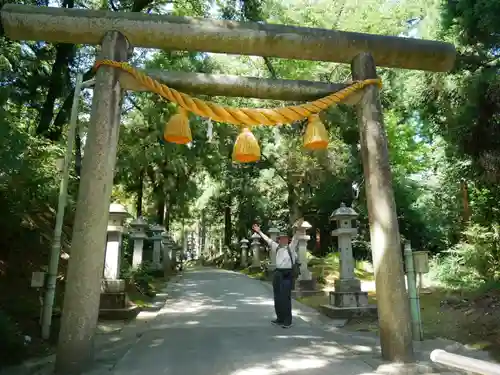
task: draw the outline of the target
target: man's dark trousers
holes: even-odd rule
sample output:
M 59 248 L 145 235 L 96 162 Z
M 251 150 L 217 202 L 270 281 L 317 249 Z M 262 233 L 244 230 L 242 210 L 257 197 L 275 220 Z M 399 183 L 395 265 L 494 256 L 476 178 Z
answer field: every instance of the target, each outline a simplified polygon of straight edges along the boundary
M 275 310 L 278 322 L 288 325 L 292 323 L 292 316 L 291 295 L 292 285 L 293 283 L 291 270 L 286 270 L 276 269 L 274 273 L 273 282 L 273 286 L 274 302 Z

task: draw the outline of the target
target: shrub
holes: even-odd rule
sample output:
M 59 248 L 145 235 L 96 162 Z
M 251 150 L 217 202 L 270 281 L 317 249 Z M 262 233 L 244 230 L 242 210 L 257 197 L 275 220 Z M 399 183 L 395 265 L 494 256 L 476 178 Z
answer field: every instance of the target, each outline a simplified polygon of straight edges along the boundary
M 143 295 L 152 296 L 153 294 L 150 284 L 154 279 L 153 275 L 155 271 L 151 263 L 147 262 L 143 262 L 138 268 L 133 268 L 129 266 L 122 270 L 122 278 L 134 284 Z
M 497 283 L 500 279 L 500 227 L 495 223 L 487 227 L 473 224 L 466 229 L 464 233 L 464 240 L 432 259 L 430 273 L 431 278 L 449 287 L 472 288 L 477 288 L 484 284 Z
M 23 358 L 25 358 L 26 352 L 25 354 L 26 349 L 24 341 L 24 337 L 18 328 L 16 324 L 4 311 L 0 310 L 0 367 L 7 365 L 12 365 L 21 362 Z

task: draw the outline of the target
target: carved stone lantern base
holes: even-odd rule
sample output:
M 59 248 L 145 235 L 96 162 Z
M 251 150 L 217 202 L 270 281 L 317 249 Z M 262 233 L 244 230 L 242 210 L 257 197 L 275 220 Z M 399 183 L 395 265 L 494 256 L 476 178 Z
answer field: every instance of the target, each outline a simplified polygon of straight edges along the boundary
M 129 320 L 134 318 L 140 313 L 140 307 L 132 303 L 129 299 L 125 290 L 125 280 L 120 279 L 110 280 L 103 279 L 101 283 L 101 290 L 99 312 L 99 318 L 105 320 Z
M 377 318 L 377 306 L 368 304 L 368 293 L 360 290 L 356 291 L 340 291 L 330 292 L 329 297 L 329 305 L 323 305 L 320 307 L 322 312 L 326 315 L 332 318 L 349 319 L 356 317 L 370 317 Z

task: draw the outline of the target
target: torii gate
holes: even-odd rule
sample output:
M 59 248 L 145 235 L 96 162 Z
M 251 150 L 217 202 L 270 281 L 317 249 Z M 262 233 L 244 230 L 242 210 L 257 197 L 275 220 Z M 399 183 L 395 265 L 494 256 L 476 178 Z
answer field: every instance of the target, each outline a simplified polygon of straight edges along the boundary
M 453 45 L 435 41 L 300 27 L 130 13 L 54 8 L 7 4 L 1 9 L 1 21 L 7 37 L 18 40 L 43 40 L 48 42 L 101 45 L 99 60 L 127 61 L 132 46 L 138 47 L 198 51 L 345 63 L 350 63 L 354 80 L 376 78 L 376 66 L 445 72 L 453 68 L 456 52 Z M 108 207 L 111 194 L 117 147 L 123 89 L 145 90 L 127 74 L 103 65 L 97 73 L 90 122 L 80 183 L 57 358 L 56 371 L 61 374 L 79 374 L 92 357 L 93 339 L 97 322 L 100 288 L 100 273 L 103 267 Z M 386 360 L 407 362 L 413 360 L 413 352 L 408 303 L 403 272 L 399 231 L 378 87 L 370 84 L 348 104 L 357 104 L 363 165 L 365 178 L 377 296 L 382 355 Z M 171 72 L 151 72 L 151 76 L 174 88 L 200 94 L 253 97 L 286 100 L 311 100 L 339 90 L 346 85 L 302 81 L 272 80 Z

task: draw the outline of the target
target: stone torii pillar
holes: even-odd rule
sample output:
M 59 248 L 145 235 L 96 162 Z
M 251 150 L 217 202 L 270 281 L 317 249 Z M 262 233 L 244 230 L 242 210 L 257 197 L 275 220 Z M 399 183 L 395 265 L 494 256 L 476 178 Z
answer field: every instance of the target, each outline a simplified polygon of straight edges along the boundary
M 370 228 L 370 235 L 377 296 L 378 316 L 382 357 L 387 360 L 398 362 L 411 362 L 413 358 L 413 348 L 409 302 L 406 290 L 400 238 L 388 151 L 387 138 L 384 127 L 378 87 L 373 84 L 363 89 L 360 101 L 357 108 L 360 136 L 361 151 L 366 188 L 367 204 Z M 363 80 L 377 77 L 375 62 L 371 53 L 361 53 L 353 59 L 351 66 L 353 80 Z
M 148 226 L 147 222 L 141 217 L 136 218 L 138 219 L 133 220 L 130 224 L 132 230 L 130 234 L 130 238 L 133 242 L 133 248 L 132 267 L 135 269 L 139 268 L 142 264 L 143 256 L 144 240 L 148 237 L 145 231 Z
M 56 374 L 71 374 L 83 372 L 93 358 L 93 346 L 97 322 L 101 287 L 100 282 L 105 249 L 108 214 L 106 209 L 111 196 L 118 141 L 122 99 L 123 95 L 116 70 L 110 67 L 102 67 L 97 71 L 87 138 L 85 147 L 72 236 L 72 249 L 68 267 L 63 308 L 56 360 Z M 102 39 L 99 59 L 109 59 L 117 61 L 124 61 L 128 60 L 129 43 L 123 35 L 116 31 L 108 31 Z
M 244 238 L 240 241 L 241 249 L 240 266 L 244 268 L 247 267 L 247 257 L 248 245 L 249 241 L 246 239 Z
M 152 260 L 153 266 L 155 270 L 161 269 L 162 243 L 162 233 L 166 230 L 163 226 L 157 224 L 150 226 L 152 234 L 151 240 L 153 241 L 153 249 Z

